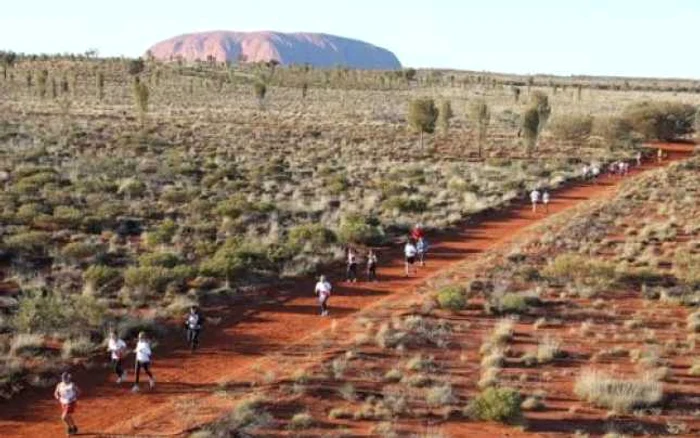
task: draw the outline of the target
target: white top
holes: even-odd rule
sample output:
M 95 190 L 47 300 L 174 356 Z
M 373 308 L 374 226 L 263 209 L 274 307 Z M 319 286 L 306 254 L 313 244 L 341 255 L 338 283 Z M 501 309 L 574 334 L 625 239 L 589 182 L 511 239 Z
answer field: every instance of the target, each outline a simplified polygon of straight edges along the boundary
M 406 257 L 413 257 L 416 255 L 417 251 L 416 247 L 411 243 L 410 242 L 405 245 L 404 252 Z
M 318 281 L 315 287 L 315 292 L 321 296 L 329 296 L 331 292 L 332 287 L 330 283 L 327 281 L 322 281 L 324 282 Z
M 111 358 L 116 360 L 122 358 L 123 354 L 127 347 L 126 343 L 121 339 L 109 339 L 108 344 L 108 351 L 111 352 Z
M 540 192 L 537 190 L 533 190 L 530 194 L 530 198 L 532 202 L 538 202 L 540 198 Z
M 357 263 L 357 259 L 355 253 L 353 252 L 349 252 L 348 255 L 348 264 L 353 264 Z
M 56 390 L 59 396 L 59 400 L 61 404 L 69 404 L 75 402 L 77 398 L 77 392 L 74 382 L 66 383 L 60 382 L 57 386 Z
M 138 341 L 135 351 L 136 355 L 136 360 L 139 362 L 150 362 L 152 353 L 150 345 L 147 341 Z
M 549 192 L 544 192 L 542 196 L 543 203 L 549 203 L 550 197 L 550 196 Z

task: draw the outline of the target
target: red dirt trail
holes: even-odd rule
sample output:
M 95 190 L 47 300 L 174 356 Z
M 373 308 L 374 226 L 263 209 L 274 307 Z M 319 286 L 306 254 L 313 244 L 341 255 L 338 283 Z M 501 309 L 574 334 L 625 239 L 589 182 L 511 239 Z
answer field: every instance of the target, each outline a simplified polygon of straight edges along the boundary
M 507 244 L 516 234 L 547 217 L 544 213 L 533 214 L 527 204 L 519 203 L 509 208 L 482 217 L 452 232 L 431 236 L 431 253 L 426 267 L 420 268 L 417 276 L 404 279 L 401 249 L 395 249 L 382 255 L 380 259 L 380 283 L 340 284 L 341 272 L 330 276 L 335 290 L 330 302 L 331 318 L 318 317 L 311 277 L 280 286 L 265 303 L 253 307 L 244 303 L 229 306 L 224 309 L 205 309 L 207 317 L 222 317 L 221 324 L 204 329 L 201 351 L 193 355 L 187 352 L 181 338 L 173 336 L 155 350 L 153 369 L 157 382 L 156 390 L 133 394 L 129 391 L 131 384 L 116 385 L 112 374 L 105 369 L 75 371 L 75 377 L 83 392 L 75 417 L 80 427 L 81 436 L 179 436 L 195 425 L 216 418 L 227 407 L 220 398 L 212 395 L 224 382 L 227 388 L 249 388 L 252 381 L 259 380 L 260 374 L 269 365 L 279 364 L 282 357 L 304 355 L 303 341 L 335 324 L 349 323 L 352 316 L 361 310 L 376 305 L 379 301 L 411 293 L 429 277 L 459 262 L 475 258 L 483 251 Z M 0 403 L 0 436 L 23 438 L 64 437 L 57 404 L 52 398 L 52 388 L 27 390 L 10 401 Z M 552 193 L 550 216 L 588 200 L 609 197 L 623 178 L 605 176 L 596 184 L 571 185 Z M 687 145 L 668 145 L 669 161 L 686 157 L 693 148 Z M 632 175 L 659 166 L 649 162 L 640 169 L 632 168 Z M 198 405 L 196 418 L 187 417 L 188 406 Z

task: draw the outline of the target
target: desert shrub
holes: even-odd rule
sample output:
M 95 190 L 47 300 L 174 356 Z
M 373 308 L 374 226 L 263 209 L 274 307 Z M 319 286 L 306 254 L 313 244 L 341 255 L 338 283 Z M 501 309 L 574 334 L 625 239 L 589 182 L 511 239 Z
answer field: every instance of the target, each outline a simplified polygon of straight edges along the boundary
M 542 364 L 550 362 L 557 358 L 563 357 L 564 353 L 561 348 L 561 341 L 551 337 L 547 336 L 539 342 L 537 349 L 537 359 L 538 363 Z
M 271 258 L 271 254 L 266 246 L 246 241 L 239 238 L 230 238 L 220 247 L 210 259 L 204 261 L 200 267 L 200 272 L 204 275 L 226 280 L 226 286 L 230 288 L 230 283 L 236 276 L 254 271 L 258 271 L 274 269 L 274 262 Z
M 387 210 L 396 210 L 405 213 L 423 213 L 427 208 L 427 201 L 421 197 L 413 196 L 393 196 L 384 201 L 383 208 Z
M 353 417 L 353 412 L 346 408 L 334 408 L 329 412 L 328 417 L 331 419 L 352 419 Z
M 383 243 L 385 236 L 383 231 L 378 225 L 367 219 L 359 215 L 347 215 L 342 219 L 337 233 L 339 240 L 343 243 L 349 243 L 373 245 L 378 245 Z
M 149 318 L 128 317 L 118 322 L 116 329 L 120 337 L 121 338 L 127 340 L 136 338 L 140 332 L 144 332 L 148 334 L 151 339 L 162 337 L 165 333 L 165 327 L 157 323 L 155 319 Z
M 30 356 L 42 354 L 46 348 L 44 338 L 43 336 L 36 334 L 28 334 L 22 333 L 13 337 L 10 346 L 10 356 Z
M 464 289 L 458 286 L 449 286 L 439 290 L 437 298 L 441 308 L 456 311 L 463 310 L 466 306 L 467 302 Z
M 156 247 L 156 246 L 170 243 L 177 232 L 178 226 L 175 222 L 169 219 L 167 219 L 158 224 L 158 226 L 146 233 L 145 242 L 148 247 Z
M 426 393 L 426 401 L 427 405 L 433 408 L 439 407 L 443 407 L 451 404 L 455 402 L 456 398 L 454 395 L 452 387 L 450 384 L 443 384 L 445 385 L 436 386 L 429 388 Z
M 327 249 L 329 245 L 335 241 L 335 237 L 334 233 L 326 228 L 322 224 L 314 223 L 295 225 L 289 231 L 287 239 L 289 245 L 296 252 L 306 247 L 310 252 L 314 253 L 320 250 Z
M 84 262 L 99 255 L 104 251 L 104 247 L 101 245 L 89 242 L 72 242 L 65 245 L 61 250 L 61 255 L 68 261 L 72 263 L 77 263 Z
M 37 292 L 30 292 L 20 298 L 17 311 L 13 318 L 12 323 L 15 330 L 21 333 L 48 333 L 63 332 L 80 334 L 103 323 L 106 312 L 105 306 L 91 297 L 77 296 L 63 297 L 52 293 L 44 294 Z
M 591 133 L 593 125 L 593 117 L 589 115 L 577 114 L 570 114 L 555 118 L 550 125 L 550 130 L 555 137 L 564 140 L 578 142 L 585 142 L 589 137 Z
M 97 346 L 87 337 L 82 336 L 74 339 L 69 339 L 64 342 L 61 351 L 63 359 L 69 359 L 75 357 L 86 357 L 93 353 Z
M 588 370 L 580 374 L 575 383 L 574 392 L 582 399 L 601 407 L 624 413 L 636 408 L 642 408 L 651 407 L 660 403 L 663 398 L 663 384 L 651 378 L 632 379 L 628 380 L 613 378 L 600 371 Z
M 623 114 L 623 118 L 630 123 L 633 129 L 647 140 L 657 140 L 670 141 L 686 135 L 692 133 L 694 119 L 696 110 L 694 106 L 677 102 L 652 102 L 645 101 L 630 104 L 625 110 Z
M 509 388 L 500 388 L 490 387 L 477 395 L 469 404 L 467 408 L 467 414 L 472 418 L 485 421 L 496 421 L 511 424 L 516 424 L 522 420 L 521 402 L 522 403 L 520 394 L 516 390 Z
M 313 417 L 307 412 L 298 413 L 293 416 L 290 421 L 289 426 L 290 430 L 304 430 L 309 428 L 313 425 L 314 421 Z
M 633 128 L 629 121 L 621 117 L 613 116 L 596 118 L 593 128 L 593 132 L 604 140 L 606 144 L 613 147 L 618 146 L 630 146 L 634 139 L 632 133 Z
M 266 401 L 263 397 L 252 396 L 239 402 L 233 410 L 212 429 L 218 433 L 218 436 L 236 436 L 245 431 L 249 431 L 253 429 L 271 424 L 273 419 L 269 413 L 262 409 L 263 405 Z
M 491 308 L 501 314 L 519 314 L 526 313 L 529 308 L 526 295 L 510 292 L 499 296 L 493 295 L 489 301 Z
M 28 232 L 16 234 L 5 239 L 5 247 L 10 251 L 16 254 L 30 256 L 39 256 L 44 255 L 47 251 L 48 247 L 51 243 L 51 237 L 49 233 L 37 231 L 30 231 Z
M 164 291 L 166 286 L 171 280 L 170 270 L 159 266 L 145 266 L 143 267 L 130 267 L 125 270 L 123 274 L 124 280 L 124 286 L 131 291 L 133 297 L 137 297 L 144 298 Z
M 121 277 L 120 271 L 114 268 L 102 265 L 92 265 L 83 272 L 83 280 L 85 283 L 87 289 L 92 292 L 100 289 L 109 284 L 114 282 Z
M 570 282 L 583 286 L 587 286 L 602 289 L 608 288 L 615 282 L 617 277 L 615 266 L 608 262 L 572 253 L 565 253 L 558 256 L 546 266 L 543 272 L 546 277 L 559 281 Z
M 674 258 L 673 271 L 676 277 L 686 283 L 692 286 L 700 286 L 700 254 L 694 254 L 688 251 L 679 251 Z
M 176 266 L 181 263 L 181 259 L 177 254 L 170 252 L 158 252 L 154 253 L 145 253 L 139 257 L 139 265 L 143 267 L 157 267 L 172 268 Z

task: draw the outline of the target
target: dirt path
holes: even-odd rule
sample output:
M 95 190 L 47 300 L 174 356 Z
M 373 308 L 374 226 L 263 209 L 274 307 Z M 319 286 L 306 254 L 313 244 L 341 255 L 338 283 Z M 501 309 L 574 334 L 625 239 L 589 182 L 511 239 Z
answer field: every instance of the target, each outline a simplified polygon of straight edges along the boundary
M 210 310 L 208 316 L 223 317 L 219 327 L 209 327 L 204 336 L 201 351 L 194 355 L 189 354 L 178 341 L 170 339 L 155 352 L 154 371 L 158 383 L 155 391 L 132 395 L 129 384 L 117 386 L 112 375 L 106 370 L 100 369 L 75 373 L 84 393 L 78 407 L 76 418 L 84 436 L 177 436 L 187 429 L 216 417 L 231 405 L 231 401 L 213 395 L 219 388 L 244 391 L 267 370 L 284 368 L 286 358 L 306 356 L 305 346 L 309 338 L 346 321 L 360 310 L 376 305 L 381 300 L 409 294 L 429 277 L 454 264 L 475 257 L 485 250 L 505 244 L 520 231 L 544 219 L 546 215 L 542 213 L 533 214 L 528 205 L 519 204 L 466 225 L 458 231 L 441 235 L 429 236 L 432 244 L 429 261 L 416 277 L 404 278 L 400 250 L 395 250 L 380 259 L 380 283 L 335 284 L 335 293 L 331 300 L 331 318 L 322 318 L 317 315 L 317 304 L 312 294 L 313 278 L 304 280 L 270 293 L 267 303 L 252 309 L 241 306 Z M 22 438 L 63 436 L 63 429 L 59 421 L 59 410 L 49 390 L 31 390 L 0 406 L 0 436 Z M 588 200 L 609 196 L 623 178 L 603 177 L 598 184 L 575 185 L 553 193 L 550 216 Z M 692 146 L 669 146 L 670 159 L 679 159 L 687 155 Z M 659 165 L 652 162 L 640 169 L 632 169 L 635 174 Z M 287 365 L 283 372 L 291 373 L 295 369 Z

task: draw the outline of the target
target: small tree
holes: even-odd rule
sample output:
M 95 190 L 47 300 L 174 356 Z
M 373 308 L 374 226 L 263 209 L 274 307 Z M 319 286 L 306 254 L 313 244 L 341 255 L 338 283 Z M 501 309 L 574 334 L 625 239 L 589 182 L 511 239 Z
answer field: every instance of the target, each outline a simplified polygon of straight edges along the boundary
M 549 103 L 548 96 L 541 92 L 536 91 L 532 95 L 532 101 L 536 108 L 538 112 L 538 135 L 543 130 L 551 114 L 552 109 Z
M 518 87 L 513 87 L 512 91 L 513 91 L 514 102 L 517 104 L 519 103 L 521 93 L 521 89 Z
M 69 92 L 69 83 L 67 77 L 64 75 L 61 80 L 60 85 L 61 92 L 64 94 L 68 94 Z
M 307 96 L 308 90 L 308 84 L 305 80 L 305 82 L 303 82 L 301 87 L 302 97 L 304 100 Z
M 52 98 L 55 99 L 57 98 L 58 94 L 58 85 L 55 77 L 52 77 L 51 82 L 51 86 Z
M 424 133 L 434 133 L 436 121 L 438 117 L 438 110 L 436 107 L 433 99 L 425 98 L 419 98 L 411 101 L 409 105 L 408 120 L 411 127 L 420 134 L 420 147 L 423 148 L 423 139 Z
M 101 102 L 102 101 L 104 97 L 104 93 L 105 77 L 103 72 L 98 72 L 96 78 L 96 82 L 98 93 L 98 98 Z
M 265 83 L 261 81 L 256 81 L 254 85 L 254 91 L 255 95 L 258 100 L 259 105 L 261 108 L 263 107 L 264 99 L 266 95 L 267 89 L 267 87 Z
M 440 107 L 438 113 L 438 123 L 440 127 L 444 134 L 447 134 L 449 129 L 450 121 L 453 118 L 454 114 L 449 100 L 445 100 L 440 103 Z
M 47 90 L 47 86 L 48 76 L 49 75 L 48 70 L 44 69 L 41 69 L 37 77 L 37 82 L 39 95 L 42 99 L 45 98 Z
M 3 68 L 3 76 L 4 80 L 7 80 L 8 76 L 7 70 L 15 64 L 17 55 L 13 52 L 8 52 L 0 51 L 0 63 Z
M 26 74 L 26 83 L 27 89 L 31 89 L 31 88 L 33 84 L 32 75 L 31 71 L 27 71 Z
M 470 110 L 471 117 L 477 128 L 477 135 L 478 157 L 482 158 L 482 150 L 486 139 L 488 127 L 490 120 L 490 111 L 486 103 L 483 99 L 473 103 Z
M 136 76 L 142 73 L 145 69 L 145 64 L 143 59 L 139 58 L 132 60 L 128 63 L 127 70 L 130 75 L 135 76 Z
M 539 113 L 536 107 L 530 107 L 524 114 L 522 120 L 522 130 L 526 143 L 527 154 L 530 155 L 536 146 L 538 137 L 540 132 L 539 127 L 540 122 L 539 119 Z
M 134 95 L 136 106 L 141 118 L 142 124 L 145 120 L 145 117 L 148 111 L 149 90 L 145 83 L 141 82 L 138 76 L 134 76 Z

